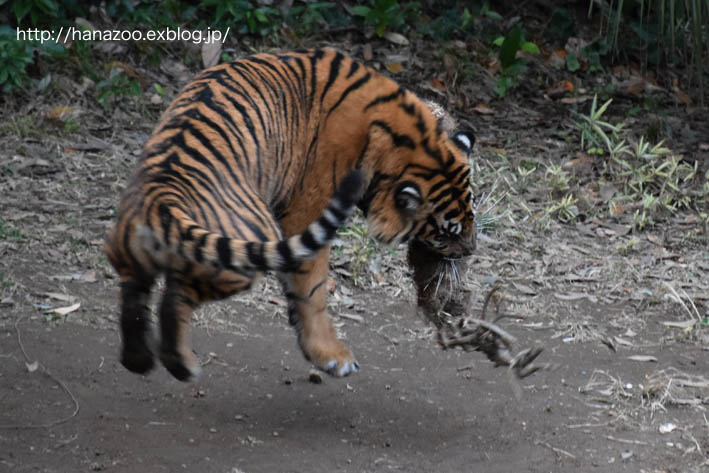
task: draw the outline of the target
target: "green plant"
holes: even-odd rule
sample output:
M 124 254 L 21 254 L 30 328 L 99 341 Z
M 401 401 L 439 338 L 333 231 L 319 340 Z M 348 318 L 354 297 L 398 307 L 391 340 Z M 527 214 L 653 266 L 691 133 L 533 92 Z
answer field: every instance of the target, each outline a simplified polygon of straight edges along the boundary
M 598 108 L 596 97 L 594 97 L 589 115 L 579 115 L 576 125 L 581 135 L 581 147 L 585 150 L 598 150 L 607 155 L 602 172 L 606 178 L 622 188 L 622 196 L 618 199 L 627 202 L 627 207 L 634 209 L 633 218 L 633 227 L 640 230 L 655 223 L 658 217 L 663 213 L 673 213 L 682 208 L 690 208 L 709 195 L 709 185 L 705 184 L 701 190 L 692 189 L 692 184 L 698 172 L 698 161 L 691 164 L 665 147 L 662 141 L 652 145 L 644 136 L 630 145 L 625 141 L 623 125 L 611 123 L 602 118 L 611 103 L 611 99 Z M 611 202 L 609 208 L 611 215 L 616 214 L 619 207 L 617 200 Z
M 10 226 L 0 216 L 0 240 L 20 240 L 24 237 L 20 230 Z
M 336 9 L 336 4 L 331 2 L 313 2 L 294 6 L 289 10 L 286 22 L 299 31 L 308 33 L 316 31 L 321 26 L 328 26 L 329 23 L 326 15 Z
M 575 28 L 575 20 L 573 14 L 566 8 L 555 8 L 552 12 L 552 14 L 547 32 L 554 38 L 561 40 L 565 42 L 568 38 L 574 34 Z
M 544 175 L 546 181 L 551 195 L 557 194 L 561 192 L 569 189 L 569 174 L 561 166 L 552 164 L 546 167 L 545 176 Z
M 554 203 L 549 207 L 547 209 L 545 213 L 548 215 L 556 214 L 558 219 L 563 223 L 567 223 L 575 221 L 579 214 L 578 206 L 576 205 L 577 201 L 571 194 L 567 194 L 559 201 Z
M 687 66 L 688 79 L 695 84 L 702 102 L 704 98 L 704 80 L 708 71 L 707 60 L 709 53 L 709 36 L 707 28 L 709 21 L 709 2 L 698 0 L 621 0 L 606 2 L 589 1 L 589 15 L 593 12 L 594 6 L 599 5 L 601 14 L 601 29 L 613 57 L 633 55 L 645 65 L 680 64 Z
M 387 29 L 401 29 L 406 23 L 407 18 L 417 12 L 420 8 L 420 3 L 416 2 L 411 2 L 401 5 L 395 0 L 370 0 L 370 6 L 362 5 L 358 5 L 351 8 L 351 13 L 364 19 L 365 24 L 374 26 L 375 32 L 378 36 L 382 36 Z
M 612 102 L 611 98 L 598 108 L 597 105 L 597 96 L 594 96 L 589 114 L 585 115 L 575 113 L 578 119 L 575 124 L 581 131 L 581 147 L 584 151 L 588 151 L 592 154 L 599 154 L 599 148 L 601 151 L 605 147 L 609 152 L 616 148 L 619 134 L 623 128 L 623 123 L 615 125 L 603 120 L 602 117 Z
M 129 77 L 119 68 L 115 67 L 110 70 L 108 78 L 97 83 L 96 86 L 98 92 L 97 101 L 105 108 L 109 108 L 114 105 L 115 101 L 124 97 L 134 97 L 142 94 L 142 89 L 140 83 L 136 80 Z
M 351 245 L 350 268 L 353 283 L 357 286 L 362 287 L 363 283 L 362 277 L 369 272 L 369 265 L 376 255 L 377 249 L 377 243 L 369 234 L 368 228 L 365 222 L 359 218 L 354 221 L 338 232 L 339 236 L 351 239 Z
M 524 33 L 521 25 L 517 25 L 505 36 L 498 37 L 493 43 L 500 48 L 499 55 L 499 59 L 502 70 L 501 75 L 498 79 L 495 90 L 500 96 L 505 96 L 507 92 L 518 85 L 518 77 L 528 69 L 523 58 L 517 57 L 517 53 L 521 51 L 532 54 L 539 54 L 539 48 L 535 43 L 524 40 Z
M 55 0 L 0 0 L 0 7 L 7 5 L 14 16 L 18 25 L 23 23 L 26 18 L 29 18 L 32 25 L 37 26 L 43 21 L 50 19 L 56 19 L 59 15 L 59 3 Z
M 582 48 L 581 56 L 588 64 L 588 71 L 591 72 L 603 71 L 604 69 L 602 65 L 602 59 L 610 53 L 611 49 L 609 42 L 605 38 L 601 38 Z
M 52 57 L 58 57 L 65 54 L 65 50 L 54 41 L 18 40 L 17 30 L 5 25 L 0 27 L 0 87 L 4 94 L 25 87 L 31 82 L 26 68 L 34 62 L 35 52 Z
M 281 13 L 279 9 L 267 6 L 256 7 L 252 2 L 243 0 L 203 0 L 200 7 L 208 9 L 215 8 L 214 23 L 221 25 L 233 26 L 235 31 L 242 34 L 258 34 L 262 36 L 266 36 L 273 32 L 277 31 L 279 27 Z

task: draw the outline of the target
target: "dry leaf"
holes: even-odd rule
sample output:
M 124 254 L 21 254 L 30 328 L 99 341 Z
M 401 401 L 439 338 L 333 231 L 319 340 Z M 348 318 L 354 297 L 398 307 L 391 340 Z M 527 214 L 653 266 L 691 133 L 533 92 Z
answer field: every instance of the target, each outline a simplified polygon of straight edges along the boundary
M 647 355 L 633 355 L 628 357 L 629 360 L 643 362 L 657 362 L 658 360 L 655 356 Z
M 391 73 L 393 74 L 397 74 L 403 71 L 404 69 L 403 65 L 398 62 L 395 62 L 391 63 L 385 64 L 385 68 Z
M 206 42 L 202 43 L 201 50 L 201 56 L 204 68 L 210 68 L 217 65 L 219 62 L 223 45 L 222 45 L 221 41 L 213 41 L 211 42 Z
M 514 282 L 512 283 L 516 290 L 526 295 L 534 295 L 537 293 L 534 289 L 529 286 L 519 283 Z
M 63 125 L 63 122 L 67 119 L 72 115 L 73 111 L 72 107 L 68 106 L 58 106 L 48 111 L 45 116 L 50 121 Z
M 559 100 L 563 103 L 566 104 L 577 104 L 585 102 L 591 99 L 592 99 L 592 97 L 587 95 L 581 95 L 583 96 L 573 97 L 565 97 Z
M 59 308 L 52 309 L 45 312 L 45 313 L 50 314 L 48 313 L 53 313 L 57 314 L 61 316 L 65 316 L 72 312 L 78 310 L 80 306 L 80 302 L 78 302 L 74 304 L 73 305 Z
M 371 61 L 373 58 L 373 49 L 371 44 L 369 43 L 368 43 L 364 45 L 362 53 L 364 61 Z
M 398 33 L 389 31 L 382 35 L 383 38 L 393 43 L 398 45 L 405 46 L 409 45 L 409 40 L 404 36 Z
M 96 272 L 95 270 L 90 270 L 83 273 L 79 279 L 81 282 L 92 283 L 97 281 L 97 277 Z
M 696 322 L 695 320 L 686 320 L 684 321 L 664 321 L 663 320 L 662 325 L 672 328 L 689 329 L 695 326 Z
M 685 104 L 690 105 L 693 103 L 692 98 L 678 87 L 676 86 L 675 85 L 674 90 L 676 98 L 679 102 Z
M 430 79 L 433 86 L 439 89 L 443 89 L 445 88 L 445 84 L 440 80 L 436 78 Z
M 630 95 L 635 95 L 637 96 L 643 94 L 645 91 L 645 80 L 639 77 L 632 77 L 629 79 L 619 84 L 619 89 L 623 92 Z
M 635 346 L 634 345 L 633 343 L 620 337 L 616 336 L 614 336 L 614 339 L 617 344 L 620 345 L 631 347 Z
M 554 296 L 560 300 L 569 301 L 573 301 L 582 299 L 587 298 L 590 302 L 595 303 L 598 301 L 597 297 L 590 294 L 583 293 L 577 292 L 570 292 L 565 294 L 555 293 Z
M 496 111 L 485 104 L 479 103 L 480 104 L 476 104 L 473 108 L 473 111 L 479 114 L 484 115 L 491 115 L 496 113 Z
M 575 86 L 569 80 L 565 80 L 556 84 L 547 90 L 547 94 L 551 97 L 556 97 L 561 96 L 568 92 L 573 92 Z

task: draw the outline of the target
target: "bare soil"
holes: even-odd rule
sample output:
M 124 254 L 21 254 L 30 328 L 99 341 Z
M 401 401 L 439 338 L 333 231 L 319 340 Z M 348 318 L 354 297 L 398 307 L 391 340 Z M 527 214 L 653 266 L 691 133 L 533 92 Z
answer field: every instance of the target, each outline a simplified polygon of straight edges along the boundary
M 0 141 L 0 341 L 0 472 L 142 471 L 267 472 L 459 472 L 463 471 L 536 472 L 565 471 L 700 472 L 709 468 L 709 334 L 700 321 L 709 317 L 709 260 L 704 233 L 693 214 L 679 212 L 643 232 L 631 232 L 627 221 L 592 217 L 565 225 L 551 218 L 542 226 L 529 219 L 505 220 L 482 235 L 465 282 L 474 295 L 476 312 L 494 282 L 504 281 L 503 327 L 519 339 L 517 348 L 545 346 L 540 362 L 558 365 L 522 381 L 522 396 L 517 399 L 505 368 L 495 368 L 480 354 L 440 350 L 430 329 L 417 314 L 403 250 L 367 250 L 356 240 L 345 238 L 333 257 L 331 311 L 359 360 L 361 372 L 344 379 L 324 378 L 322 383 L 313 383 L 286 318 L 284 300 L 271 276 L 249 294 L 202 308 L 195 316 L 194 346 L 205 367 L 201 379 L 193 384 L 178 383 L 161 368 L 143 378 L 129 373 L 118 364 L 117 281 L 100 247 L 121 190 L 162 106 L 143 98 L 127 107 L 103 111 L 78 92 L 78 82 L 3 117 Z M 464 117 L 478 131 L 477 171 L 499 167 L 502 147 L 511 170 L 522 160 L 541 159 L 559 163 L 575 155 L 576 140 L 558 135 L 569 130 L 569 107 L 542 97 L 541 92 L 532 99 L 489 100 L 496 113 Z M 677 130 L 672 146 L 700 160 L 707 171 L 707 110 L 675 107 L 666 123 Z M 48 111 L 70 105 L 81 130 L 71 133 L 49 119 Z M 525 201 L 532 210 L 541 209 L 541 189 L 531 184 L 505 202 Z M 353 256 L 364 254 L 363 271 L 353 267 Z

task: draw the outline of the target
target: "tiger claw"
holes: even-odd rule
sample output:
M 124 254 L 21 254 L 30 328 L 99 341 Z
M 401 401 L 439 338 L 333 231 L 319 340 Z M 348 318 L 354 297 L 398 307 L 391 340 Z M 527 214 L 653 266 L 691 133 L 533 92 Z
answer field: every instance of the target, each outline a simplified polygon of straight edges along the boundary
M 342 363 L 342 365 L 338 367 L 338 364 L 336 360 L 330 360 L 327 364 L 319 368 L 323 371 L 332 376 L 337 377 L 345 377 L 358 372 L 359 368 L 359 364 L 355 361 Z

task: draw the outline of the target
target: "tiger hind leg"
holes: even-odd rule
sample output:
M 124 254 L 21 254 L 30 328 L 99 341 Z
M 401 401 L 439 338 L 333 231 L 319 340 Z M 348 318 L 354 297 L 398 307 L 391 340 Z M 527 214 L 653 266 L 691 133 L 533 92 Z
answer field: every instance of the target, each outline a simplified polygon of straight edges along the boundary
M 199 375 L 201 370 L 199 361 L 192 351 L 190 337 L 190 319 L 199 302 L 196 290 L 185 283 L 173 274 L 168 274 L 166 278 L 166 286 L 160 307 L 159 314 L 161 339 L 160 346 L 160 360 L 168 371 L 177 379 L 185 382 L 195 380 Z
M 152 283 L 146 284 L 131 280 L 124 280 L 121 284 L 121 292 L 122 306 L 120 322 L 122 341 L 121 364 L 129 370 L 136 373 L 145 374 L 154 367 L 154 355 L 151 348 L 152 342 L 152 333 L 150 321 L 150 311 L 148 307 L 148 299 Z
M 199 376 L 201 369 L 199 360 L 192 351 L 190 322 L 193 313 L 200 303 L 221 299 L 250 288 L 254 281 L 258 279 L 261 274 L 240 274 L 229 272 L 223 272 L 220 276 L 203 280 L 188 280 L 175 273 L 167 273 L 166 278 L 166 288 L 164 292 L 159 313 L 161 338 L 160 347 L 160 360 L 168 371 L 178 380 L 187 382 L 193 381 Z

